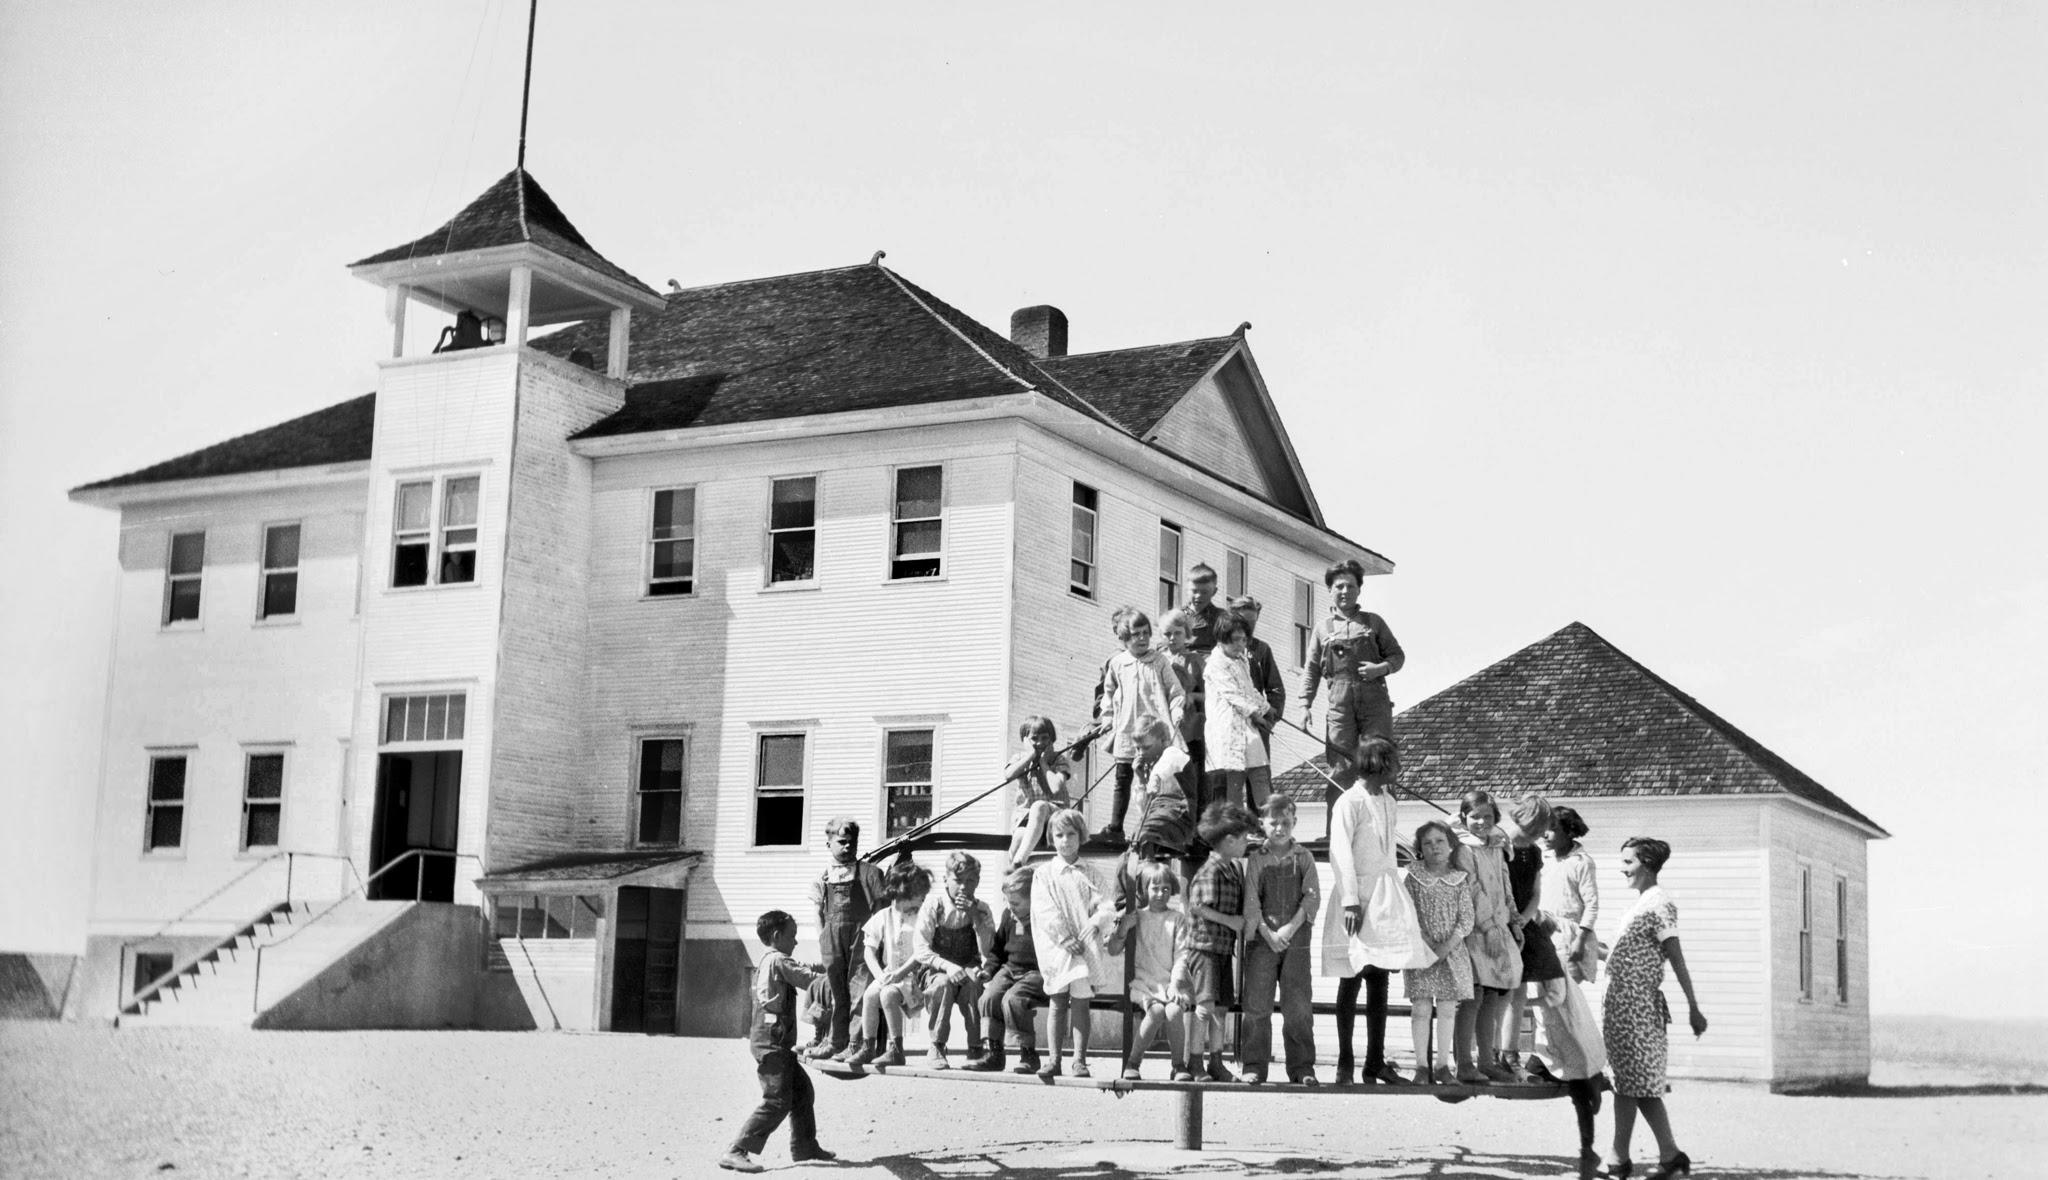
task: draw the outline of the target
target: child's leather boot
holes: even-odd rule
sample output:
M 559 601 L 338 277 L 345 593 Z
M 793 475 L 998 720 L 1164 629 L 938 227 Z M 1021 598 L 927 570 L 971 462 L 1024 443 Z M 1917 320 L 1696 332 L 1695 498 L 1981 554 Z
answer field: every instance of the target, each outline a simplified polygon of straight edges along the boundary
M 875 1064 L 882 1066 L 903 1066 L 906 1061 L 901 1037 L 890 1037 L 888 1041 L 886 1051 L 875 1059 Z

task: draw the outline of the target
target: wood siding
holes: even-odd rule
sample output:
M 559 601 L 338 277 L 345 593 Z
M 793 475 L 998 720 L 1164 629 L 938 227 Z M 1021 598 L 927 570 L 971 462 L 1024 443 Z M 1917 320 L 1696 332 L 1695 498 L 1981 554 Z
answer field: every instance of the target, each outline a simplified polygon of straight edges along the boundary
M 1869 963 L 1867 836 L 1847 824 L 1788 801 L 1778 801 L 1768 811 L 1770 956 L 1772 964 L 1770 997 L 1776 1060 L 1770 1080 L 1781 1085 L 1867 1078 L 1870 1068 Z M 1813 982 L 1811 998 L 1801 996 L 1799 972 L 1800 884 L 1802 867 L 1811 871 Z M 1835 960 L 1837 924 L 1835 890 L 1838 877 L 1849 884 L 1849 994 L 1843 1003 L 1837 987 Z
M 1213 377 L 1205 377 L 1192 388 L 1159 423 L 1151 436 L 1154 441 L 1233 482 L 1268 496 L 1272 491 L 1270 481 L 1248 439 L 1240 415 L 1245 411 L 1234 405 L 1222 385 Z

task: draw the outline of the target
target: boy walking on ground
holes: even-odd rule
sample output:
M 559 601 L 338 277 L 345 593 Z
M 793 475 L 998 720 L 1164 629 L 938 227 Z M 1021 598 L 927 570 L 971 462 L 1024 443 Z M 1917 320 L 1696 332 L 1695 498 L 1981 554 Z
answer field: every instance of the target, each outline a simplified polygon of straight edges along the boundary
M 765 1168 L 752 1157 L 762 1152 L 770 1136 L 787 1117 L 791 1123 L 791 1157 L 794 1162 L 830 1161 L 837 1157 L 817 1144 L 813 1088 L 794 1051 L 799 1011 L 796 992 L 824 973 L 821 965 L 799 963 L 790 957 L 796 945 L 796 919 L 785 911 L 771 910 L 759 916 L 756 934 L 769 949 L 756 968 L 753 987 L 754 1009 L 749 1038 L 764 1097 L 727 1153 L 717 1161 L 722 1169 L 758 1174 Z

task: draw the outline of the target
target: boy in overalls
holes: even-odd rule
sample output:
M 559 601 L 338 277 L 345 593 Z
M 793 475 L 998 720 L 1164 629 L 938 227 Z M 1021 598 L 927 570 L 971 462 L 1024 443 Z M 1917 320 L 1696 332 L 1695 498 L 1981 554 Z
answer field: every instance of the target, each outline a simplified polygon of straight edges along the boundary
M 842 1059 L 848 1053 L 853 976 L 862 966 L 861 931 L 883 893 L 883 872 L 878 866 L 858 860 L 859 824 L 852 817 L 838 816 L 828 821 L 825 831 L 832 862 L 812 884 L 811 899 L 818 915 L 820 951 L 831 997 L 830 1044 L 815 1044 L 805 1051 L 808 1057 Z
M 1321 682 L 1328 680 L 1330 689 L 1326 713 L 1326 734 L 1335 785 L 1326 789 L 1326 804 L 1331 807 L 1358 774 L 1351 756 L 1366 735 L 1393 738 L 1393 706 L 1384 678 L 1402 669 L 1406 655 L 1382 617 L 1359 608 L 1357 598 L 1365 571 L 1357 560 L 1345 560 L 1329 567 L 1324 578 L 1333 598 L 1331 612 L 1317 623 L 1311 637 L 1302 690 L 1304 728 L 1313 729 L 1313 707 Z

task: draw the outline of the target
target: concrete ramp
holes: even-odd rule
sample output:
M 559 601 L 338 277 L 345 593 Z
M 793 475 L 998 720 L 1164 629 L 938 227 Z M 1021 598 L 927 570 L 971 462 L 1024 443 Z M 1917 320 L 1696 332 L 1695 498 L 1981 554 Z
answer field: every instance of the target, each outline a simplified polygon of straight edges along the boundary
M 324 921 L 308 926 L 299 938 L 266 952 L 254 1028 L 314 1030 L 363 1029 L 434 1029 L 475 1027 L 476 996 L 482 973 L 483 940 L 478 907 L 444 903 L 347 901 Z M 315 939 L 334 920 L 341 919 L 340 929 Z

